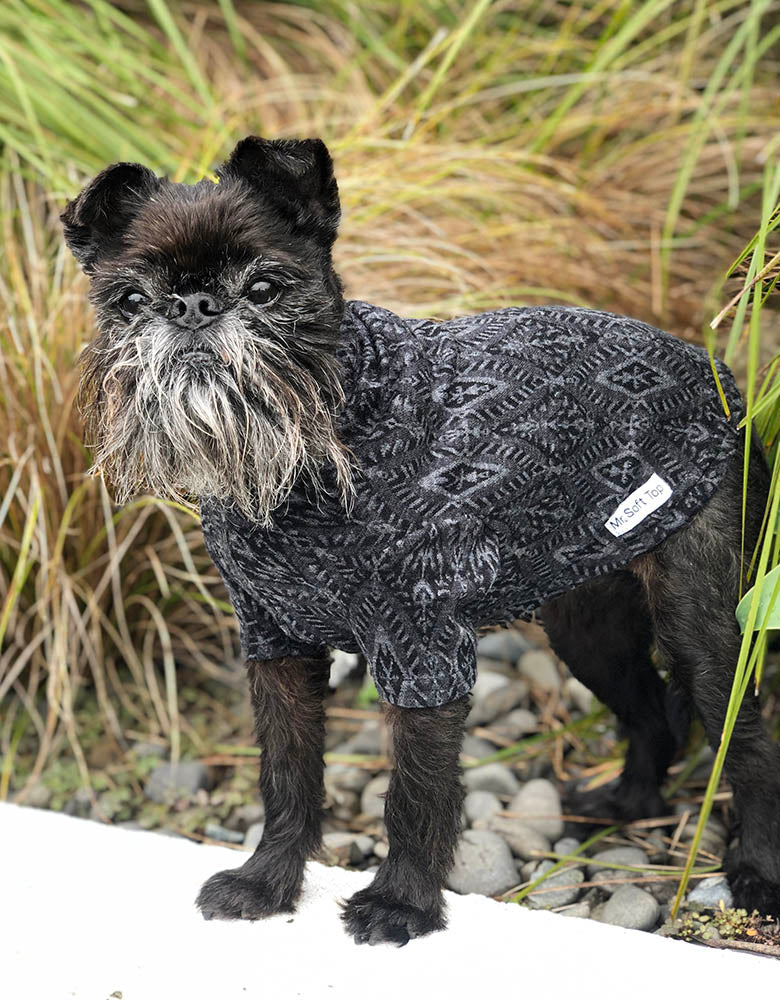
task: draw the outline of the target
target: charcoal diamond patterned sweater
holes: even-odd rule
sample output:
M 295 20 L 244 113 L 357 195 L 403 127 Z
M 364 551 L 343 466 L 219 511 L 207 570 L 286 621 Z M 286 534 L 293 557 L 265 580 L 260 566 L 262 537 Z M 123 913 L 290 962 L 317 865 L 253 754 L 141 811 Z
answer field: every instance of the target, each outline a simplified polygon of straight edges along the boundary
M 729 370 L 718 361 L 716 368 L 732 414 L 726 418 L 706 352 L 641 322 L 601 312 L 565 307 L 509 308 L 445 322 L 401 318 L 380 307 L 357 301 L 346 303 L 340 348 L 346 403 L 339 415 L 339 433 L 357 457 L 355 506 L 348 517 L 335 497 L 315 507 L 298 485 L 269 528 L 254 526 L 235 510 L 203 497 L 201 505 L 205 543 L 226 584 L 240 624 L 243 655 L 249 658 L 324 655 L 326 645 L 364 654 L 381 697 L 403 707 L 440 706 L 469 692 L 475 680 L 475 628 L 526 617 L 546 601 L 590 579 L 624 566 L 684 525 L 718 488 L 728 460 L 740 446 L 741 400 Z

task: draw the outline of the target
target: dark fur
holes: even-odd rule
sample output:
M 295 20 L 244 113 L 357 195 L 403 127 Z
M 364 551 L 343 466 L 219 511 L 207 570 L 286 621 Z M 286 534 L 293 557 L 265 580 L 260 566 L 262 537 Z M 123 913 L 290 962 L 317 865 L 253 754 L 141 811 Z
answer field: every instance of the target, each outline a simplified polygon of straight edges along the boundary
M 299 476 L 306 476 L 318 491 L 322 464 L 332 462 L 346 503 L 350 492 L 349 456 L 335 435 L 332 419 L 343 398 L 334 350 L 343 311 L 342 287 L 331 263 L 331 248 L 338 224 L 338 195 L 329 155 L 319 140 L 275 143 L 249 139 L 242 142 L 219 172 L 220 184 L 177 185 L 137 164 L 118 164 L 106 169 L 68 206 L 62 216 L 67 243 L 90 277 L 99 333 L 83 354 L 80 396 L 88 444 L 95 449 L 95 470 L 106 474 L 120 502 L 143 490 L 182 501 L 205 492 L 236 503 L 250 520 L 265 521 Z M 202 330 L 181 329 L 172 317 L 183 296 L 204 292 L 223 310 L 217 323 Z M 248 286 L 255 275 L 269 278 L 284 293 L 272 311 L 252 306 Z M 130 321 L 121 314 L 122 299 L 128 288 L 142 293 L 148 301 Z M 195 350 L 212 358 L 211 366 L 188 365 L 185 352 Z M 211 395 L 213 414 L 195 405 L 205 395 Z
M 144 365 L 124 367 L 146 329 L 159 330 L 170 351 L 153 371 L 198 389 L 198 374 L 181 365 L 182 337 L 195 336 L 200 351 L 213 351 L 213 342 L 174 328 L 177 303 L 196 293 L 218 303 L 233 334 L 223 347 L 233 368 L 228 372 L 213 358 L 227 421 L 239 419 L 249 405 L 260 413 L 256 456 L 283 453 L 287 463 L 264 466 L 276 476 L 258 518 L 282 499 L 292 477 L 309 476 L 317 489 L 317 463 L 338 453 L 330 420 L 342 397 L 333 352 L 343 308 L 341 286 L 330 259 L 339 219 L 338 195 L 328 152 L 319 140 L 277 142 L 249 139 L 241 143 L 219 172 L 221 184 L 175 185 L 139 165 L 119 164 L 103 172 L 64 212 L 67 243 L 90 276 L 100 332 L 85 354 L 82 390 L 88 423 L 109 474 L 156 448 L 157 479 L 142 468 L 135 478 L 173 496 L 187 489 L 188 462 L 175 435 L 149 438 L 146 406 L 165 408 L 165 395 L 138 398 Z M 580 812 L 629 820 L 665 811 L 660 788 L 672 757 L 684 738 L 691 707 L 702 717 L 711 745 L 718 744 L 740 642 L 734 615 L 740 574 L 742 460 L 735 461 L 719 491 L 689 525 L 633 564 L 552 601 L 541 612 L 553 647 L 579 678 L 613 709 L 630 739 L 624 774 L 614 788 L 573 805 Z M 240 868 L 216 874 L 202 887 L 197 903 L 206 917 L 252 919 L 293 909 L 301 889 L 305 860 L 319 850 L 323 797 L 324 696 L 327 690 L 328 662 L 288 658 L 248 664 L 258 743 L 262 750 L 260 788 L 267 810 L 262 844 Z M 404 942 L 445 926 L 442 890 L 456 847 L 463 794 L 458 759 L 468 707 L 466 698 L 437 709 L 386 708 L 395 760 L 385 811 L 390 849 L 373 882 L 344 905 L 344 924 L 358 942 Z M 755 698 L 747 696 L 726 762 L 739 822 L 727 862 L 736 904 L 780 914 L 780 754 L 764 732 Z M 756 445 L 751 459 L 746 553 L 756 541 L 769 481 L 763 456 Z M 271 313 L 250 306 L 245 277 L 259 268 L 284 287 L 284 299 Z M 140 318 L 122 319 L 117 305 L 130 287 L 148 296 Z M 649 657 L 654 638 L 671 669 L 672 683 L 664 686 Z M 209 437 L 205 434 L 190 444 L 207 472 Z M 243 504 L 242 482 L 223 483 L 225 495 Z M 231 463 L 228 447 L 213 460 L 218 471 Z M 136 406 L 139 424 L 115 422 Z M 345 456 L 342 487 L 348 501 L 349 477 Z
M 206 918 L 257 919 L 275 912 L 292 912 L 301 889 L 306 859 L 320 850 L 323 803 L 324 698 L 327 691 L 329 660 L 282 659 L 247 663 L 257 742 L 262 751 L 259 786 L 265 807 L 265 825 L 262 841 L 253 854 L 240 868 L 217 873 L 203 885 L 196 902 Z
M 732 463 L 718 492 L 686 528 L 674 534 L 655 550 L 637 559 L 627 572 L 613 574 L 578 589 L 542 608 L 542 617 L 553 647 L 574 674 L 615 712 L 630 739 L 625 768 L 617 786 L 583 798 L 572 796 L 568 808 L 589 815 L 634 819 L 665 812 L 659 789 L 675 750 L 685 737 L 691 708 L 702 719 L 712 749 L 718 748 L 741 641 L 734 614 L 739 595 L 741 548 L 742 456 Z M 770 740 L 760 717 L 758 700 L 749 692 L 743 702 L 724 766 L 733 788 L 736 819 L 726 865 L 736 905 L 766 913 L 780 913 L 780 749 Z M 757 540 L 769 485 L 768 472 L 759 444 L 752 444 L 745 538 L 745 569 Z M 671 672 L 671 683 L 664 687 L 648 658 L 652 636 Z
M 640 571 L 645 580 L 659 649 L 669 664 L 677 684 L 687 694 L 702 721 L 711 747 L 718 748 L 741 641 L 733 613 L 739 597 L 742 481 L 741 462 L 734 462 L 721 489 L 688 529 L 672 535 L 660 548 L 644 558 Z M 780 916 L 780 748 L 770 740 L 761 717 L 758 698 L 749 690 L 744 698 L 724 765 L 734 793 L 735 837 L 727 857 L 727 869 L 736 905 Z M 759 531 L 768 488 L 768 474 L 758 445 L 753 445 L 747 505 L 745 564 L 749 561 Z
M 470 701 L 464 697 L 441 708 L 412 710 L 385 705 L 386 717 L 391 730 L 394 767 L 386 799 L 385 818 L 390 847 L 388 857 L 381 865 L 371 885 L 353 895 L 344 908 L 343 920 L 358 943 L 390 941 L 401 946 L 412 938 L 445 927 L 442 887 L 452 864 L 460 826 L 461 809 L 464 793 L 460 779 L 459 756 Z

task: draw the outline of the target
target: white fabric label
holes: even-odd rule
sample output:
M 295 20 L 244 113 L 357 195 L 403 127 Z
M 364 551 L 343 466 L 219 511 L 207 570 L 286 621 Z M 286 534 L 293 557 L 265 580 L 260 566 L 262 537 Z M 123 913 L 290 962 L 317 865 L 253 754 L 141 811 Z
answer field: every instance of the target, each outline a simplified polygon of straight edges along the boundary
M 651 513 L 659 508 L 671 498 L 673 490 L 661 477 L 654 473 L 650 478 L 623 501 L 619 505 L 604 525 L 614 536 L 618 537 L 633 529 Z

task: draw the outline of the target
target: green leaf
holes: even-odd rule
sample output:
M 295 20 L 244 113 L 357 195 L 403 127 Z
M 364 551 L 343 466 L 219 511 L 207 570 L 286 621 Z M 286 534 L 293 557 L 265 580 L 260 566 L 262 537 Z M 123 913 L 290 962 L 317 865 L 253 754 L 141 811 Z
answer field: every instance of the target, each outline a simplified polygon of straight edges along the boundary
M 754 624 L 754 631 L 764 627 L 770 629 L 780 629 L 780 603 L 777 599 L 780 588 L 780 564 L 765 575 L 760 586 L 760 596 L 757 614 Z M 736 610 L 736 615 L 740 628 L 744 633 L 750 607 L 756 587 L 752 587 L 741 599 Z

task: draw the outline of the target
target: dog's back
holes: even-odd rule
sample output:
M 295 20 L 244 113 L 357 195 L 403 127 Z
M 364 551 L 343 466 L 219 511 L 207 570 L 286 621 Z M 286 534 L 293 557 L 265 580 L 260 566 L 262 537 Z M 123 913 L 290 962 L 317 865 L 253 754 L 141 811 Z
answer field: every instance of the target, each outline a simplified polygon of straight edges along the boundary
M 718 369 L 734 414 L 725 417 L 706 352 L 640 322 L 588 310 L 552 307 L 501 310 L 444 323 L 402 319 L 387 310 L 358 301 L 346 305 L 340 348 L 346 400 L 338 431 L 357 459 L 356 496 L 348 516 L 336 498 L 312 504 L 302 483 L 266 530 L 256 531 L 238 512 L 203 503 L 204 533 L 212 555 L 226 579 L 241 622 L 245 656 L 309 654 L 325 645 L 366 654 L 382 696 L 400 706 L 443 704 L 467 692 L 473 683 L 474 628 L 523 618 L 556 595 L 627 564 L 683 526 L 714 492 L 739 441 L 736 425 L 742 402 L 728 370 Z

